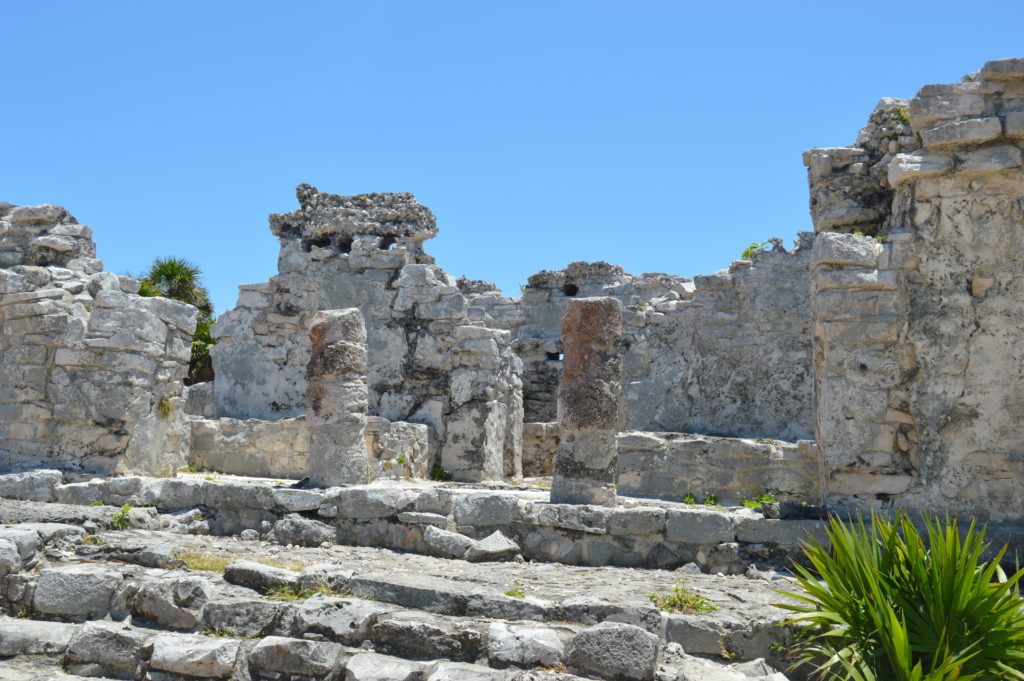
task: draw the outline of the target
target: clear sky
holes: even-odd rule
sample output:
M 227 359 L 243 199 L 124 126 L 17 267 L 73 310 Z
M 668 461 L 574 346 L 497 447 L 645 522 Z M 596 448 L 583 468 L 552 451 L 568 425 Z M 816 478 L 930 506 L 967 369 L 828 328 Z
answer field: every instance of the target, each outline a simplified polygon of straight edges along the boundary
M 1024 3 L 1014 0 L 959 2 L 665 2 L 581 0 L 372 0 L 344 2 L 0 0 L 0 79 L 5 97 L 0 109 L 0 199 L 19 204 L 58 203 L 94 229 L 99 255 L 111 272 L 140 272 L 155 256 L 180 255 L 200 264 L 218 313 L 234 305 L 237 284 L 261 282 L 276 273 L 277 243 L 267 228 L 266 215 L 295 209 L 294 186 L 303 181 L 339 195 L 410 190 L 437 214 L 441 234 L 425 247 L 450 274 L 494 281 L 510 296 L 536 270 L 561 268 L 573 260 L 608 260 L 635 272 L 667 272 L 689 276 L 726 267 L 750 242 L 810 229 L 802 151 L 810 147 L 848 145 L 882 96 L 912 97 L 922 84 L 954 81 L 991 59 L 1024 55 Z

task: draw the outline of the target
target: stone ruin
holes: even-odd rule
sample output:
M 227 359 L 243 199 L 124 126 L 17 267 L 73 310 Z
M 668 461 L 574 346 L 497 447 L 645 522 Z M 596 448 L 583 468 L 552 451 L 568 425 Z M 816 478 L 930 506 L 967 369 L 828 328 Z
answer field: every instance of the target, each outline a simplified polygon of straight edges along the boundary
M 89 229 L 57 205 L 0 207 L 0 521 L 0 607 L 23 620 L 0 619 L 0 670 L 17 679 L 66 678 L 47 659 L 79 675 L 159 681 L 211 679 L 571 679 L 770 679 L 791 633 L 771 609 L 774 573 L 756 568 L 796 560 L 807 533 L 822 539 L 823 512 L 867 509 L 951 512 L 995 523 L 989 533 L 1020 548 L 1024 518 L 1024 242 L 1024 58 L 993 61 L 956 84 L 925 86 L 912 100 L 882 99 L 851 146 L 806 151 L 813 232 L 801 232 L 790 251 L 779 240 L 718 272 L 689 278 L 657 273 L 631 275 L 612 264 L 578 262 L 530 276 L 521 297 L 506 297 L 491 283 L 454 278 L 434 263 L 423 244 L 438 233 L 434 215 L 409 194 L 331 195 L 300 184 L 297 211 L 269 217 L 281 247 L 276 277 L 241 287 L 238 302 L 214 326 L 214 382 L 183 387 L 197 311 L 182 303 L 138 296 L 139 282 L 101 271 Z M 721 610 L 704 616 L 664 613 L 642 597 L 679 581 L 676 570 Z M 195 568 L 187 557 L 199 551 L 231 559 L 222 576 Z M 277 588 L 330 590 L 294 605 L 269 598 Z M 750 510 L 737 504 L 767 493 L 781 502 Z M 271 566 L 284 557 L 306 566 L 298 573 Z

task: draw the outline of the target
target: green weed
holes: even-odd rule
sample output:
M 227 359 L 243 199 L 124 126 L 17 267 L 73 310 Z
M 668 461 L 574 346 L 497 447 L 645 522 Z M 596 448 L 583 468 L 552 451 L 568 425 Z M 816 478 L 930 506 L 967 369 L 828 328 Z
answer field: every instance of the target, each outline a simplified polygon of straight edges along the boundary
M 685 587 L 684 582 L 680 581 L 674 585 L 672 593 L 667 595 L 660 595 L 656 593 L 648 594 L 648 598 L 662 611 L 689 614 L 697 614 L 717 611 L 718 607 L 704 596 Z

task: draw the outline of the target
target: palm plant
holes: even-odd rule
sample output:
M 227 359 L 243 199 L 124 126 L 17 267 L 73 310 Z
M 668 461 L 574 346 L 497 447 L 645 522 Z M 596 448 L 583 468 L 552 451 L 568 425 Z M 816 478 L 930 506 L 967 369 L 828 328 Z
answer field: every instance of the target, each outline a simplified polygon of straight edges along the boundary
M 200 310 L 201 317 L 212 317 L 213 311 L 208 292 L 201 284 L 201 271 L 199 267 L 186 259 L 173 257 L 157 257 L 141 280 L 140 295 L 157 295 L 192 304 Z
M 812 539 L 803 551 L 817 574 L 797 564 L 794 582 L 803 592 L 783 593 L 802 602 L 776 605 L 799 614 L 789 623 L 800 625 L 796 649 L 800 662 L 811 663 L 820 678 L 847 681 L 982 681 L 1024 678 L 1024 613 L 1018 587 L 1024 569 L 1008 577 L 999 565 L 1006 553 L 1005 545 L 992 560 L 982 562 L 985 530 L 971 523 L 962 537 L 956 519 L 941 524 L 936 518 L 925 517 L 926 538 L 903 512 L 892 522 L 872 513 L 870 530 L 859 515 L 850 525 L 831 517 L 828 529 L 831 551 Z
M 140 277 L 139 296 L 161 296 L 191 304 L 199 309 L 199 317 L 192 341 L 189 370 L 185 380 L 186 385 L 213 379 L 212 357 L 209 353 L 215 342 L 210 332 L 210 328 L 215 320 L 213 316 L 214 310 L 207 290 L 201 283 L 201 271 L 199 267 L 186 259 L 173 257 L 157 257 L 146 273 Z

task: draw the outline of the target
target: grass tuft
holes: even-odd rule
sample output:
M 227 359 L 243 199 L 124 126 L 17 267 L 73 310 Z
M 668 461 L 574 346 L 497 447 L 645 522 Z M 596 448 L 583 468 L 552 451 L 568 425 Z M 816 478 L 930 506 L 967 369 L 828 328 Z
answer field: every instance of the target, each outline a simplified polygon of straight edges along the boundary
M 337 590 L 324 584 L 318 584 L 308 587 L 304 587 L 301 584 L 283 585 L 270 590 L 265 595 L 272 600 L 289 601 L 294 601 L 305 600 L 317 595 L 348 597 L 352 594 L 350 590 L 341 591 Z
M 685 586 L 683 580 L 674 585 L 672 593 L 667 595 L 661 595 L 654 593 L 648 594 L 648 598 L 662 611 L 687 614 L 697 614 L 717 611 L 718 607 L 704 596 L 693 591 Z

